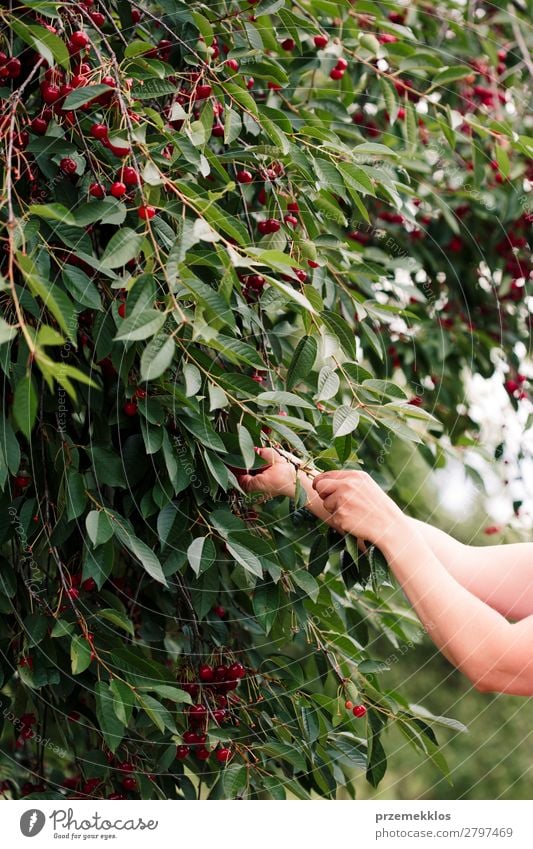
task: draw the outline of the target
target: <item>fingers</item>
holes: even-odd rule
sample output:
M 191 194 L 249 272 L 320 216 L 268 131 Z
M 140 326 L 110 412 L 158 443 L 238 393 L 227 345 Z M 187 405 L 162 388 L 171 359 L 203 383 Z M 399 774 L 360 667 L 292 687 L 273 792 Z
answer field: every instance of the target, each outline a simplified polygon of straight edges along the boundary
M 334 494 L 327 496 L 323 501 L 323 507 L 330 513 L 334 514 L 337 508 L 337 496 Z
M 263 473 L 253 475 L 244 473 L 244 474 L 236 476 L 241 489 L 247 493 L 254 492 L 264 491 L 268 489 L 268 487 L 265 482 Z

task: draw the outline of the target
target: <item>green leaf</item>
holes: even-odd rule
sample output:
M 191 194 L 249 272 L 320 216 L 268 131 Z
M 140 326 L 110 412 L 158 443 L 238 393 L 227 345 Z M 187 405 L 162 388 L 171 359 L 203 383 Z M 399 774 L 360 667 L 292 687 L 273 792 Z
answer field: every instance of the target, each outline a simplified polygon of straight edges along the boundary
M 138 694 L 138 698 L 139 704 L 157 728 L 163 733 L 166 727 L 173 733 L 178 733 L 173 719 L 167 708 L 151 696 L 144 694 L 142 695 Z
M 340 405 L 335 411 L 333 418 L 333 435 L 335 438 L 344 436 L 350 433 L 357 428 L 360 417 L 359 412 L 355 409 L 346 405 Z
M 114 533 L 117 538 L 131 553 L 140 563 L 149 576 L 158 582 L 166 586 L 167 582 L 161 567 L 159 560 L 153 551 L 145 543 L 140 540 L 122 524 L 119 516 L 113 523 Z
M 123 228 L 116 231 L 108 243 L 100 262 L 101 268 L 113 269 L 125 265 L 139 254 L 140 248 L 144 238 L 143 234 L 138 233 L 128 228 Z
M 472 73 L 471 67 L 464 65 L 456 65 L 454 66 L 444 67 L 436 73 L 433 79 L 431 88 L 439 86 L 447 86 L 448 83 L 467 77 Z
M 76 224 L 76 219 L 70 210 L 58 202 L 44 205 L 38 205 L 34 204 L 29 207 L 29 213 L 46 220 L 52 220 L 59 221 L 66 225 L 75 226 Z
M 113 696 L 113 708 L 118 720 L 127 726 L 131 718 L 133 710 L 137 703 L 137 700 L 131 688 L 124 682 L 116 678 L 111 680 L 110 685 L 110 689 Z
M 97 97 L 110 91 L 110 86 L 103 84 L 97 84 L 79 87 L 67 95 L 61 109 L 70 111 L 74 111 L 89 103 Z
M 38 398 L 34 380 L 30 375 L 26 375 L 19 380 L 16 387 L 13 405 L 13 414 L 17 425 L 27 439 L 29 439 L 35 422 L 38 406 Z
M 335 370 L 328 366 L 324 366 L 320 371 L 317 384 L 317 392 L 315 397 L 317 401 L 329 400 L 336 395 L 340 386 L 340 380 Z
M 245 765 L 234 763 L 226 766 L 223 771 L 222 778 L 222 783 L 225 799 L 234 799 L 242 797 L 243 792 L 247 785 L 247 770 Z
M 255 554 L 239 542 L 234 541 L 229 533 L 225 543 L 228 551 L 235 560 L 247 571 L 259 577 L 263 577 L 263 568 L 260 560 Z
M 149 99 L 154 99 L 166 96 L 170 94 L 174 94 L 176 90 L 176 86 L 167 80 L 152 78 L 137 83 L 133 88 L 131 94 L 133 98 L 138 100 Z
M 33 295 L 41 298 L 45 306 L 52 314 L 65 334 L 76 344 L 76 331 L 77 323 L 74 309 L 70 300 L 66 294 L 50 281 L 44 281 L 36 266 L 30 257 L 19 252 L 17 256 L 17 262 L 28 285 Z
M 118 717 L 114 708 L 114 694 L 109 685 L 102 681 L 97 681 L 94 686 L 97 719 L 106 744 L 111 752 L 115 752 L 123 738 L 125 725 Z
M 297 346 L 287 372 L 286 381 L 286 385 L 287 389 L 291 389 L 300 381 L 308 377 L 313 367 L 316 357 L 318 345 L 316 339 L 311 336 L 303 336 Z
M 216 552 L 214 544 L 210 537 L 197 537 L 192 541 L 187 550 L 187 558 L 190 565 L 197 576 L 208 569 L 214 561 L 216 556 Z
M 20 38 L 42 56 L 50 66 L 58 64 L 69 70 L 70 58 L 65 42 L 58 36 L 48 30 L 44 27 L 36 24 L 28 24 L 24 23 L 18 18 L 11 16 L 9 20 L 9 25 Z
M 132 623 L 125 614 L 118 610 L 111 608 L 105 608 L 98 611 L 97 617 L 108 621 L 127 632 L 132 636 L 134 636 L 134 628 Z
M 500 145 L 496 145 L 495 152 L 496 160 L 498 164 L 499 170 L 502 176 L 507 179 L 510 173 L 510 162 L 508 154 L 505 148 Z
M 67 505 L 67 518 L 69 521 L 75 519 L 81 515 L 85 509 L 86 502 L 85 483 L 82 475 L 74 469 L 70 469 L 66 477 L 65 494 Z
M 213 429 L 207 419 L 195 419 L 183 416 L 178 421 L 189 431 L 206 447 L 218 452 L 226 453 L 226 449 L 220 436 Z
M 6 320 L 0 317 L 0 345 L 13 340 L 17 336 L 18 328 L 13 326 L 5 321 Z
M 158 334 L 151 340 L 143 351 L 141 358 L 141 376 L 142 380 L 148 382 L 156 379 L 162 375 L 171 365 L 175 351 L 175 343 L 173 337 L 162 334 Z
M 345 353 L 354 361 L 356 358 L 356 353 L 355 336 L 354 331 L 342 317 L 335 313 L 323 311 L 319 314 L 327 328 L 338 340 Z
M 156 309 L 146 309 L 134 313 L 123 321 L 120 326 L 120 330 L 115 337 L 115 341 L 124 341 L 131 342 L 143 340 L 155 335 L 161 328 L 165 322 L 166 318 L 166 314 Z
M 248 430 L 238 423 L 237 428 L 239 447 L 247 468 L 252 468 L 255 461 L 255 457 L 254 442 Z
M 80 674 L 88 668 L 91 662 L 91 649 L 90 645 L 85 637 L 81 635 L 77 635 L 71 639 L 70 653 L 72 674 L 76 675 Z
M 151 685 L 141 686 L 140 689 L 147 689 L 155 692 L 162 698 L 170 700 L 176 703 L 181 703 L 192 704 L 192 699 L 190 694 L 179 688 L 173 686 L 162 684 L 155 685 Z
M 87 531 L 89 538 L 95 547 L 107 542 L 112 537 L 114 532 L 112 523 L 105 511 L 92 510 L 87 516 L 85 522 Z
M 313 404 L 305 399 L 295 394 L 281 390 L 276 390 L 272 391 L 266 391 L 258 394 L 254 400 L 259 406 L 278 406 L 283 405 L 296 407 L 300 409 L 316 409 Z

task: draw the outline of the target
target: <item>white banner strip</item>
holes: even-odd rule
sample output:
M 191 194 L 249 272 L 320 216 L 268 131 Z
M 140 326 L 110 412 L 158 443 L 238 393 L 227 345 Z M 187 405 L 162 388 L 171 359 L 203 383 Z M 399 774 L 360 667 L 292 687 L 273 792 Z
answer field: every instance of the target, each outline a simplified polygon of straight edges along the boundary
M 505 849 L 531 849 L 533 842 L 531 819 L 533 803 L 528 801 L 435 801 L 383 802 L 379 801 L 241 802 L 237 811 L 236 802 L 212 801 L 51 801 L 35 800 L 35 804 L 30 801 L 8 801 L 2 807 L 2 845 L 7 848 L 32 846 L 36 849 L 61 845 L 66 841 L 101 846 L 103 842 L 125 849 L 215 845 L 226 849 L 267 849 L 296 846 L 302 849 L 323 849 L 327 847 L 404 847 L 426 849 L 433 847 L 501 847 Z

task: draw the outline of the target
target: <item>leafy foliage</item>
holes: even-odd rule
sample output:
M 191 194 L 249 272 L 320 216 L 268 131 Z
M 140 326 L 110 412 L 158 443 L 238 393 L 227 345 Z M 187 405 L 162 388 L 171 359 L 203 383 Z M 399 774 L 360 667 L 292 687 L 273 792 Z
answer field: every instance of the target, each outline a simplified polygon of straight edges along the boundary
M 473 442 L 476 427 L 462 406 L 464 367 L 490 374 L 495 359 L 530 332 L 527 295 L 532 139 L 524 134 L 524 36 L 517 37 L 516 16 L 493 4 L 467 26 L 455 3 L 408 5 L 318 0 L 215 3 L 111 1 L 97 10 L 94 3 L 19 2 L 0 10 L 2 41 L 13 57 L 2 64 L 3 203 L 1 365 L 4 384 L 0 472 L 2 486 L 1 635 L 4 705 L 15 721 L 5 722 L 3 767 L 11 795 L 140 796 L 144 798 L 235 798 L 334 797 L 340 785 L 353 795 L 360 770 L 376 786 L 387 769 L 382 730 L 394 722 L 410 743 L 446 773 L 429 717 L 386 686 L 386 666 L 372 655 L 372 633 L 384 633 L 396 647 L 416 633 L 409 614 L 388 601 L 389 578 L 378 551 L 360 557 L 355 546 L 311 525 L 285 501 L 250 505 L 234 474 L 254 463 L 253 445 L 278 443 L 325 469 L 363 464 L 381 477 L 392 437 L 414 443 L 432 465 L 440 464 L 447 445 Z M 509 392 L 517 405 L 527 391 L 511 352 Z M 346 699 L 366 706 L 366 718 L 355 718 L 343 707 Z M 214 680 L 203 680 L 200 666 L 214 667 Z M 197 736 L 185 753 L 186 726 Z

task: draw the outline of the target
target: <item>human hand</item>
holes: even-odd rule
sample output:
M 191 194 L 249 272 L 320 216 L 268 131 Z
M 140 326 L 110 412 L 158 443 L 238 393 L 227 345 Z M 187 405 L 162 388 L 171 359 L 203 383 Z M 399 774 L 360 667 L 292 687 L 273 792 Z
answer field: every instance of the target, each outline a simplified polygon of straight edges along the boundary
M 257 454 L 269 464 L 264 469 L 253 474 L 244 473 L 237 476 L 241 488 L 247 493 L 256 492 L 262 492 L 271 497 L 282 496 L 295 497 L 297 468 L 274 448 L 255 448 Z M 294 460 L 298 465 L 299 461 L 295 456 Z
M 332 471 L 319 474 L 314 478 L 312 486 L 322 500 L 322 505 L 332 516 L 330 524 L 337 530 L 371 542 L 379 546 L 393 531 L 404 518 L 401 510 L 394 502 L 367 473 L 360 471 Z

